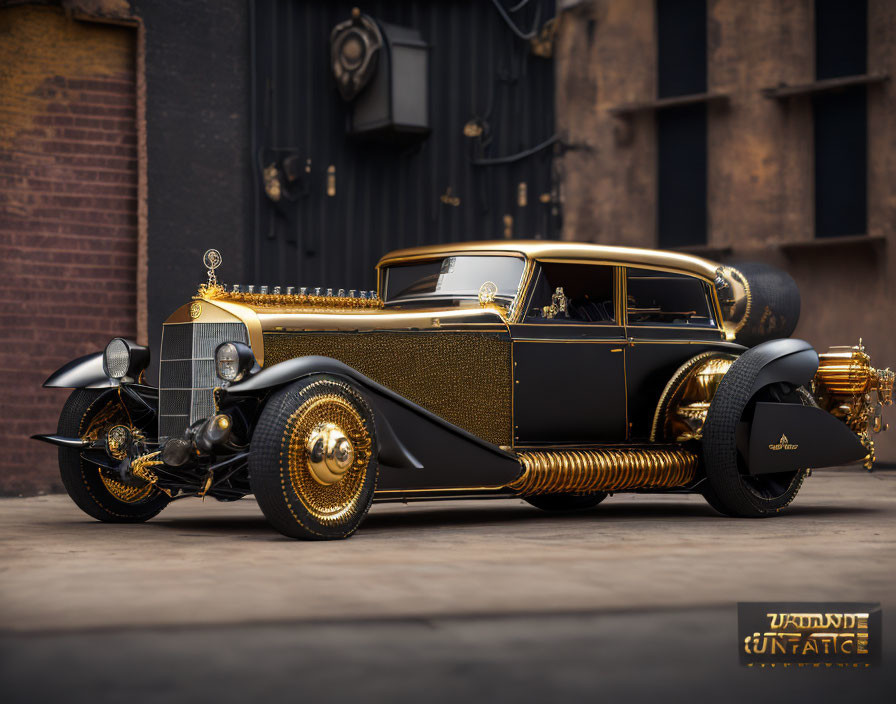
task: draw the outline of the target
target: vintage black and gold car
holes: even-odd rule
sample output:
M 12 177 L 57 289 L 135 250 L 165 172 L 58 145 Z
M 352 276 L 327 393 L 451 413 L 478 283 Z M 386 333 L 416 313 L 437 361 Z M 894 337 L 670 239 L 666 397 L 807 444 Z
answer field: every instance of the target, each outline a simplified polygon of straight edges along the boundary
M 150 350 L 127 339 L 114 338 L 103 351 L 75 360 L 50 376 L 44 386 L 75 389 L 62 411 L 57 434 L 34 437 L 58 445 L 61 476 L 70 496 L 85 513 L 104 522 L 139 522 L 155 516 L 173 499 L 208 496 L 227 502 L 253 493 L 269 523 L 286 536 L 310 539 L 346 538 L 359 526 L 372 502 L 446 498 L 518 497 L 551 512 L 591 508 L 615 492 L 700 492 L 719 513 L 739 517 L 773 516 L 792 501 L 811 468 L 875 461 L 871 433 L 882 429 L 881 406 L 891 404 L 893 372 L 873 368 L 863 346 L 836 347 L 819 355 L 807 342 L 790 338 L 799 315 L 799 293 L 787 274 L 757 263 L 734 268 L 680 253 L 566 242 L 502 241 L 439 245 L 392 252 L 377 266 L 377 291 L 217 284 L 215 272 L 222 258 L 214 249 L 204 255 L 209 281 L 164 323 L 157 388 L 144 383 Z

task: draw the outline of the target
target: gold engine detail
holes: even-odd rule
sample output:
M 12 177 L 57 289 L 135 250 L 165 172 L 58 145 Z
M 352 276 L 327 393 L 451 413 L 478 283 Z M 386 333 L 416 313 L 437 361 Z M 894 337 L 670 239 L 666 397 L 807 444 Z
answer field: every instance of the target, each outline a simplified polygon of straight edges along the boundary
M 506 487 L 524 496 L 560 493 L 586 494 L 601 491 L 618 491 L 632 489 L 684 487 L 694 479 L 698 464 L 698 455 L 679 448 L 603 448 L 590 450 L 575 450 L 520 453 L 519 457 L 524 469 L 523 475 Z
M 114 459 L 121 460 L 127 456 L 128 444 L 132 438 L 132 434 L 130 428 L 124 425 L 114 425 L 106 434 L 107 451 Z
M 372 455 L 372 440 L 364 420 L 350 401 L 337 394 L 323 393 L 310 397 L 290 416 L 286 424 L 284 438 L 288 447 L 288 476 L 293 489 L 306 509 L 319 520 L 325 523 L 343 524 L 361 508 L 362 491 Z M 312 385 L 305 392 L 314 390 Z
M 869 433 L 885 430 L 886 426 L 882 420 L 882 407 L 892 405 L 894 372 L 889 369 L 875 369 L 872 365 L 860 338 L 858 346 L 835 346 L 819 356 L 819 367 L 813 382 L 813 391 L 821 407 L 842 420 L 859 436 L 869 452 L 864 461 L 865 469 L 871 469 L 875 458 L 874 445 Z
M 745 276 L 738 270 L 729 266 L 721 266 L 716 272 L 715 284 L 724 319 L 723 326 L 729 339 L 733 339 L 736 334 L 745 326 L 753 305 L 753 298 L 749 282 Z
M 383 308 L 383 302 L 378 298 L 358 298 L 346 296 L 327 296 L 300 294 L 260 293 L 236 292 L 226 291 L 223 286 L 216 284 L 204 284 L 199 287 L 197 296 L 202 299 L 214 301 L 222 301 L 246 304 L 261 309 L 295 308 L 300 310 L 317 311 L 377 309 Z
M 122 460 L 126 455 L 126 449 L 119 444 L 123 437 L 126 441 L 138 432 L 134 428 L 121 424 L 127 421 L 126 413 L 118 400 L 113 398 L 94 417 L 81 438 L 92 442 L 98 440 L 101 434 L 105 433 L 111 456 Z M 100 478 L 105 488 L 115 499 L 127 503 L 138 503 L 152 496 L 156 489 L 150 484 L 131 486 L 114 477 L 112 471 L 97 467 Z
M 267 365 L 305 355 L 323 355 L 342 361 L 365 375 L 454 424 L 494 444 L 511 445 L 512 382 L 510 360 L 510 341 L 496 334 L 440 331 L 417 332 L 320 332 L 264 333 Z
M 722 379 L 735 360 L 736 356 L 710 352 L 706 352 L 693 358 L 677 369 L 667 384 L 661 396 L 654 415 L 650 438 L 651 442 L 664 441 L 683 442 L 702 438 L 703 429 L 711 402 Z

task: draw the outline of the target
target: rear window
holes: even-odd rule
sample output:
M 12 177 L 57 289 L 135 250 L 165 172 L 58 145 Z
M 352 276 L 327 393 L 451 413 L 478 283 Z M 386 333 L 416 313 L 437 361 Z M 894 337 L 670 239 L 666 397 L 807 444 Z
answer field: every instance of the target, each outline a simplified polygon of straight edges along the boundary
M 692 276 L 642 269 L 627 269 L 627 319 L 629 325 L 657 325 L 715 327 L 716 323 L 712 311 L 709 284 Z

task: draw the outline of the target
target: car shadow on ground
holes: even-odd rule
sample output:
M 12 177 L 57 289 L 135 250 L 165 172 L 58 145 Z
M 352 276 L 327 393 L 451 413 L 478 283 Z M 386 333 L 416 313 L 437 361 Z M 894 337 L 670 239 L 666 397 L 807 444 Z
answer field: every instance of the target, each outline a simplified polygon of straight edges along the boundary
M 367 517 L 359 530 L 364 533 L 446 527 L 470 527 L 520 524 L 547 521 L 558 521 L 597 525 L 627 521 L 683 521 L 705 519 L 722 522 L 730 521 L 714 511 L 711 507 L 693 502 L 627 502 L 614 504 L 612 499 L 594 509 L 569 513 L 548 513 L 521 503 L 486 506 L 484 502 L 470 502 L 469 506 L 440 506 L 437 501 L 427 505 L 413 504 L 413 510 L 372 511 Z M 162 515 L 146 526 L 156 530 L 189 532 L 196 531 L 206 535 L 213 533 L 224 535 L 269 536 L 272 530 L 260 512 L 256 515 L 166 517 Z M 874 507 L 847 507 L 831 505 L 790 506 L 777 520 L 795 520 L 808 517 L 815 519 L 829 517 L 861 516 L 881 512 Z M 72 522 L 71 527 L 85 524 Z

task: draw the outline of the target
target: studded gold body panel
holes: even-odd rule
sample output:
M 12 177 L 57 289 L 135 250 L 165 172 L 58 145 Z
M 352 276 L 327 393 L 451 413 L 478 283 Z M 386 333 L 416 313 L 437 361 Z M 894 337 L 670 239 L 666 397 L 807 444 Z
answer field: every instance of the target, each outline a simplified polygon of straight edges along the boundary
M 489 332 L 434 331 L 411 332 L 265 332 L 266 366 L 306 355 L 320 355 L 337 359 L 427 410 L 489 442 L 500 445 L 510 445 L 512 433 L 512 386 L 510 341 L 505 334 Z

